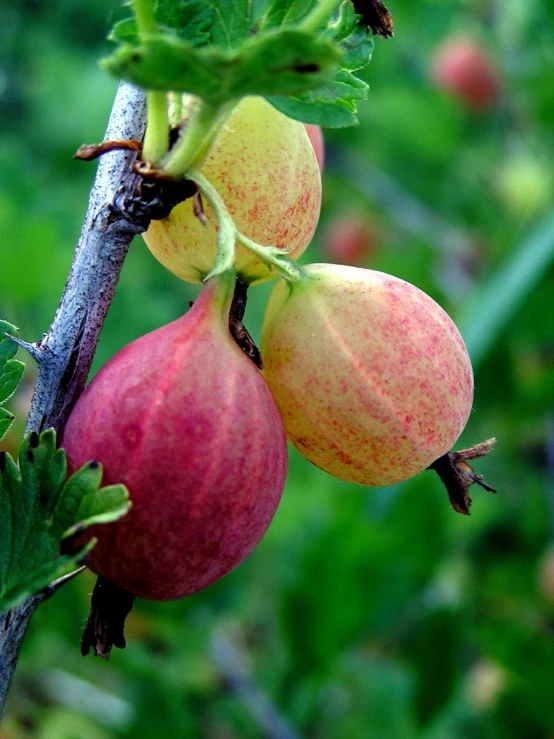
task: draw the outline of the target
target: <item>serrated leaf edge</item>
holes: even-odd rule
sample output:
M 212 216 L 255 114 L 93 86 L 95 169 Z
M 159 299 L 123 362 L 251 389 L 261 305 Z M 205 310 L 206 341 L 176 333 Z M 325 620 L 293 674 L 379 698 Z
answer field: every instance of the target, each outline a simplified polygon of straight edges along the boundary
M 101 464 L 89 462 L 60 483 L 59 474 L 62 468 L 66 471 L 66 452 L 56 448 L 56 434 L 54 429 L 47 429 L 39 435 L 29 433 L 23 441 L 19 455 L 23 468 L 23 472 L 9 454 L 5 453 L 5 464 L 2 473 L 7 495 L 22 495 L 27 475 L 38 454 L 44 469 L 52 470 L 55 504 L 50 508 L 47 519 L 38 515 L 40 490 L 35 491 L 34 500 L 27 505 L 27 516 L 26 529 L 23 533 L 24 540 L 18 548 L 18 556 L 14 558 L 13 545 L 13 512 L 9 541 L 11 551 L 6 570 L 5 582 L 7 587 L 0 595 L 0 612 L 9 610 L 49 585 L 51 581 L 67 574 L 79 564 L 97 541 L 94 537 L 76 552 L 60 554 L 60 544 L 70 536 L 83 531 L 93 524 L 101 524 L 115 521 L 127 513 L 131 507 L 127 488 L 121 484 L 101 486 L 103 469 Z M 83 475 L 87 479 L 73 513 L 79 518 L 63 531 L 62 535 L 50 535 L 49 551 L 43 564 L 25 572 L 21 558 L 25 556 L 25 548 L 30 537 L 43 524 L 49 532 L 55 529 L 55 511 L 66 487 L 71 481 L 73 489 Z M 90 495 L 97 495 L 105 492 L 108 499 L 117 493 L 116 501 L 107 502 L 108 508 L 86 517 L 86 508 L 82 510 L 83 501 Z M 38 474 L 33 481 L 45 482 Z M 14 509 L 10 502 L 10 510 Z

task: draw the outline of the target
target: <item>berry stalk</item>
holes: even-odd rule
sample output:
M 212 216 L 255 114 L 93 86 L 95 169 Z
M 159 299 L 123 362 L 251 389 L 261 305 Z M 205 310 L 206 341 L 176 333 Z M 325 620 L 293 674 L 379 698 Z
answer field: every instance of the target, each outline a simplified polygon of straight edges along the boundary
M 232 111 L 241 99 L 236 99 L 221 105 L 198 99 L 186 126 L 183 130 L 179 139 L 162 164 L 163 169 L 166 174 L 176 178 L 184 176 L 190 169 L 197 169 L 201 167 L 213 143 Z
M 169 126 L 167 98 L 165 91 L 148 90 L 146 95 L 147 115 L 147 125 L 144 139 L 143 158 L 155 165 L 159 163 L 169 149 Z M 137 24 L 139 39 L 143 41 L 156 32 L 156 24 L 154 11 L 155 5 L 155 0 L 133 0 L 133 8 Z
M 229 211 L 217 191 L 199 171 L 188 171 L 187 178 L 196 183 L 200 188 L 216 215 L 218 226 L 217 239 L 218 251 L 215 265 L 205 278 L 204 282 L 217 275 L 234 269 L 234 247 L 237 242 L 252 252 L 268 265 L 274 266 L 281 276 L 290 282 L 299 282 L 302 278 L 302 271 L 300 267 L 276 247 L 260 245 L 239 232 Z

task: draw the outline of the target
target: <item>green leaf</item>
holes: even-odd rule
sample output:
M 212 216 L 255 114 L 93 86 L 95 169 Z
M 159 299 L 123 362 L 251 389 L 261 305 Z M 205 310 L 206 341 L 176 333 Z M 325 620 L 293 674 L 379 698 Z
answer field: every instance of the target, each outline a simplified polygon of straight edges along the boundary
M 194 0 L 178 7 L 175 2 L 160 3 L 157 12 L 158 32 L 139 40 L 134 19 L 116 24 L 111 36 L 119 48 L 102 64 L 113 74 L 148 89 L 191 93 L 218 105 L 246 95 L 260 95 L 268 98 L 275 107 L 294 118 L 327 126 L 346 126 L 357 122 L 355 101 L 367 97 L 368 85 L 354 74 L 368 64 L 374 46 L 366 30 L 358 25 L 351 0 L 337 0 L 334 11 L 329 13 L 328 21 L 318 31 L 306 30 L 301 24 L 319 4 L 316 0 L 235 0 L 226 6 L 224 14 L 209 0 Z
M 268 101 L 278 110 L 290 117 L 301 121 L 327 127 L 344 127 L 357 124 L 356 106 L 353 101 L 366 99 L 368 88 L 367 84 L 353 77 L 349 80 L 347 71 L 342 73 L 329 85 L 296 97 L 272 96 L 267 97 Z
M 17 388 L 22 378 L 25 367 L 24 363 L 18 360 L 13 359 L 18 349 L 18 345 L 5 335 L 17 336 L 18 332 L 16 327 L 4 321 L 0 321 L 0 406 L 8 400 L 13 394 Z M 2 439 L 9 429 L 13 421 L 13 415 L 4 408 L 0 407 L 0 439 Z
M 19 493 L 21 480 L 17 466 L 10 455 L 5 452 L 0 452 L 0 583 L 5 582 L 12 558 L 13 546 L 13 531 L 18 527 L 21 510 L 21 499 Z
M 293 26 L 307 17 L 320 0 L 248 0 L 233 0 L 227 3 L 223 14 L 212 0 L 189 0 L 185 3 L 177 3 L 173 0 L 166 0 L 158 3 L 156 10 L 156 17 L 159 28 L 171 29 L 172 34 L 196 47 L 216 45 L 228 49 L 234 49 L 240 46 L 243 41 L 268 30 Z M 135 18 L 129 18 L 116 24 L 109 37 L 111 41 L 138 44 L 138 36 Z M 341 3 L 337 0 L 336 5 Z
M 248 40 L 236 51 L 213 47 L 198 49 L 174 36 L 160 35 L 136 47 L 122 46 L 110 59 L 104 61 L 104 66 L 113 74 L 149 89 L 166 90 L 191 93 L 216 103 L 248 95 L 281 94 L 297 94 L 321 85 L 334 76 L 340 54 L 337 48 L 323 39 L 315 39 L 302 31 L 285 31 L 281 33 Z
M 7 334 L 18 337 L 18 329 L 14 326 L 6 321 L 0 320 L 0 365 L 4 364 L 14 357 L 18 348 L 16 344 L 5 335 Z
M 367 99 L 369 89 L 369 85 L 353 73 L 366 66 L 371 58 L 374 46 L 372 38 L 356 22 L 356 15 L 350 1 L 342 4 L 340 14 L 328 31 L 339 44 L 342 51 L 341 68 L 334 76 L 333 80 L 316 89 L 309 90 L 299 95 L 279 96 L 268 96 L 268 100 L 277 109 L 288 116 L 305 122 L 327 127 L 343 127 L 357 124 L 356 101 Z
M 66 453 L 61 449 L 56 449 L 56 435 L 52 428 L 39 435 L 29 434 L 21 445 L 18 466 L 8 453 L 0 454 L 0 612 L 8 610 L 76 567 L 94 544 L 94 540 L 84 539 L 75 546 L 71 539 L 93 524 L 99 524 L 117 520 L 129 510 L 128 492 L 122 484 L 100 488 L 103 467 L 97 462 L 90 462 L 67 479 Z M 74 547 L 70 552 L 62 551 L 70 546 Z
M 25 367 L 24 363 L 17 360 L 9 360 L 4 366 L 0 378 L 0 402 L 3 403 L 11 397 L 17 388 L 22 378 Z
M 37 593 L 49 584 L 75 570 L 79 563 L 96 544 L 96 538 L 92 540 L 76 554 L 60 556 L 43 564 L 35 569 L 20 575 L 20 579 L 9 585 L 6 590 L 0 597 L 0 613 L 11 610 L 19 605 L 28 598 Z
M 368 35 L 366 28 L 358 25 L 356 12 L 351 2 L 343 2 L 336 20 L 330 25 L 327 34 L 333 37 L 339 44 L 343 52 L 341 62 L 344 70 L 355 71 L 365 68 L 368 64 L 373 53 L 374 45 L 372 37 Z
M 102 476 L 102 467 L 98 462 L 92 461 L 76 471 L 72 477 L 68 479 L 62 490 L 54 512 L 54 517 L 52 525 L 52 532 L 61 539 L 75 534 L 76 529 L 89 526 L 95 523 L 106 523 L 116 520 L 129 509 L 128 494 L 126 488 L 122 485 L 112 485 L 99 489 Z
M 13 414 L 8 411 L 4 408 L 0 407 L 0 439 L 2 439 L 12 425 L 14 418 Z

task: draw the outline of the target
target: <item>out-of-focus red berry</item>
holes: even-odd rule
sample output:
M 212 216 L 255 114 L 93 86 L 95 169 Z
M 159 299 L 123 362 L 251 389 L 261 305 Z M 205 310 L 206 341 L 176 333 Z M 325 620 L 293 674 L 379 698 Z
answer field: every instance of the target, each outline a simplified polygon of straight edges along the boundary
M 321 129 L 319 126 L 312 124 L 305 124 L 306 130 L 312 144 L 320 170 L 323 171 L 325 156 L 323 135 Z
M 366 266 L 370 257 L 377 247 L 379 239 L 377 231 L 368 217 L 357 213 L 344 213 L 335 217 L 328 225 L 323 234 L 323 247 L 326 257 L 330 262 L 355 266 Z
M 447 38 L 437 49 L 431 61 L 431 76 L 437 86 L 463 102 L 470 110 L 481 111 L 489 110 L 497 104 L 500 95 L 501 85 L 500 76 L 493 60 L 486 49 L 477 41 L 468 37 L 459 36 Z

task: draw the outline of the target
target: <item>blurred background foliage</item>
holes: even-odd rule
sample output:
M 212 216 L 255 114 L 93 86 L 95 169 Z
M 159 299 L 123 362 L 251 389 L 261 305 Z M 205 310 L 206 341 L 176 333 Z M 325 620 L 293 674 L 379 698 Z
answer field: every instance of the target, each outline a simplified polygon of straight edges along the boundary
M 94 578 L 84 573 L 38 609 L 28 633 L 0 735 L 1 739 L 107 739 L 111 737 L 203 737 L 211 739 L 310 737 L 317 739 L 489 739 L 554 737 L 554 199 L 553 191 L 554 115 L 554 8 L 552 0 L 389 0 L 397 34 L 393 40 L 378 40 L 367 76 L 372 88 L 356 129 L 326 132 L 327 156 L 321 224 L 306 261 L 348 259 L 410 280 L 436 298 L 458 322 L 476 365 L 476 403 L 460 447 L 497 435 L 497 449 L 475 466 L 499 491 L 496 496 L 475 488 L 471 518 L 455 515 L 438 480 L 430 471 L 394 488 L 368 489 L 335 481 L 291 452 L 290 473 L 282 504 L 266 537 L 248 560 L 221 582 L 191 598 L 171 603 L 138 602 L 128 620 L 128 649 L 114 652 L 109 663 L 79 656 L 79 642 Z M 33 342 L 46 331 L 59 300 L 85 211 L 95 166 L 71 160 L 79 144 L 101 140 L 117 84 L 96 66 L 109 47 L 104 37 L 121 10 L 115 0 L 3 0 L 0 9 L 0 265 L 0 316 L 20 326 L 22 337 Z M 198 292 L 163 270 L 138 238 L 132 247 L 100 344 L 94 369 L 132 339 L 179 316 Z M 462 38 L 471 38 L 490 58 L 495 79 L 493 100 L 478 106 L 443 89 L 440 55 Z M 12 405 L 20 421 L 3 444 L 13 452 L 18 445 L 33 383 L 33 366 L 29 359 L 25 383 Z M 257 337 L 270 285 L 252 289 L 246 323 Z

